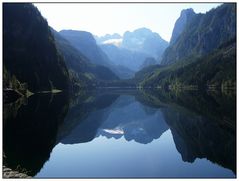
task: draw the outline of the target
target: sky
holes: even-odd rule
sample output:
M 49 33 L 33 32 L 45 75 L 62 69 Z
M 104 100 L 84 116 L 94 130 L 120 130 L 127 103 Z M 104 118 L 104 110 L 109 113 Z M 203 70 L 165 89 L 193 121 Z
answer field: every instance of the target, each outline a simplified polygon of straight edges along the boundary
M 107 34 L 119 33 L 121 36 L 126 31 L 132 31 L 138 28 L 145 27 L 150 29 L 154 32 L 157 32 L 161 37 L 167 41 L 170 40 L 174 25 L 177 19 L 180 15 L 181 10 L 189 8 L 193 8 L 196 13 L 204 13 L 220 5 L 219 3 L 33 3 L 39 9 L 41 13 L 47 20 L 49 25 L 57 31 L 65 29 L 88 31 L 95 35 L 100 36 Z

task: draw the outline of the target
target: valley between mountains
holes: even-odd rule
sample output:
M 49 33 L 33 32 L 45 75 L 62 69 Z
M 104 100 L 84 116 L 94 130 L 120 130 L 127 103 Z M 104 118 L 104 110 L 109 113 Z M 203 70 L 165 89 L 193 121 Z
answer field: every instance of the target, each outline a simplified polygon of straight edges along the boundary
M 49 26 L 36 7 L 31 4 L 11 4 L 5 3 L 3 14 L 4 31 L 3 66 L 4 70 L 3 77 L 3 86 L 5 91 L 9 90 L 13 90 L 12 94 L 16 94 L 25 95 L 38 92 L 56 90 L 69 91 L 74 93 L 83 89 L 90 89 L 100 87 L 120 87 L 157 88 L 174 90 L 179 89 L 235 89 L 236 85 L 236 25 L 235 4 L 226 3 L 203 14 L 197 14 L 191 9 L 186 9 L 182 11 L 175 24 L 170 42 L 165 41 L 159 34 L 146 28 L 140 28 L 133 31 L 126 31 L 122 36 L 118 34 L 107 34 L 101 37 L 93 35 L 89 32 L 74 30 L 63 30 L 58 32 Z

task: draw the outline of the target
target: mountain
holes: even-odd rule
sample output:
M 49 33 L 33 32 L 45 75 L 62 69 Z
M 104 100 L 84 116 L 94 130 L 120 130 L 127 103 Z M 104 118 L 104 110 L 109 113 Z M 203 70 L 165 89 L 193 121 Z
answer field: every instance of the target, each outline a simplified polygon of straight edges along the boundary
M 90 92 L 89 94 L 79 100 L 78 101 L 79 97 L 76 98 L 70 108 L 64 120 L 64 122 L 59 129 L 58 134 L 58 141 L 59 141 L 65 144 L 70 144 L 77 143 L 88 142 L 94 139 L 97 133 L 97 130 L 106 119 L 110 113 L 111 109 L 107 108 L 117 99 L 119 95 L 111 93 L 105 95 L 100 93 L 94 92 Z
M 150 78 L 152 77 L 150 76 L 157 75 L 155 74 L 165 66 L 160 65 L 156 64 L 158 65 L 153 65 L 147 66 L 141 69 L 140 71 L 136 72 L 134 78 L 135 82 L 140 83 L 141 83 L 141 86 L 143 81 L 147 81 Z
M 168 128 L 167 124 L 164 121 L 163 115 L 161 113 L 158 109 L 153 109 L 138 102 L 134 101 L 136 97 L 125 95 L 121 95 L 115 102 L 108 118 L 104 121 L 99 130 L 99 134 L 107 137 L 108 139 L 113 137 L 117 139 L 122 135 L 128 141 L 133 140 L 138 143 L 145 144 L 152 142 L 154 140 L 159 138 Z M 123 114 L 127 110 L 129 114 Z
M 170 40 L 170 44 L 176 43 L 175 42 L 179 36 L 183 31 L 186 25 L 191 19 L 195 14 L 194 10 L 191 8 L 189 9 L 182 10 L 180 16 L 177 20 L 174 26 L 173 32 Z
M 168 46 L 168 42 L 162 39 L 159 34 L 153 32 L 149 29 L 145 28 L 140 28 L 130 32 L 128 31 L 124 33 L 122 42 L 121 47 L 124 48 L 134 51 L 138 51 L 146 54 L 155 58 L 161 57 L 162 54 L 167 47 Z
M 135 102 L 135 97 L 127 95 L 120 95 L 117 91 L 113 93 L 106 93 L 102 95 L 100 94 L 91 98 L 91 102 L 87 101 L 83 102 L 75 106 L 68 111 L 69 114 L 66 116 L 64 125 L 59 133 L 59 140 L 64 144 L 71 144 L 87 142 L 91 141 L 95 138 L 99 136 L 105 136 L 108 138 L 118 138 L 122 136 L 128 141 L 133 140 L 139 143 L 145 144 L 149 143 L 158 138 L 169 128 L 165 123 L 161 112 L 156 109 L 152 110 L 138 102 Z M 126 110 L 130 113 L 129 115 L 123 114 Z M 70 127 L 71 123 L 72 124 L 78 124 Z M 83 112 L 85 116 L 81 116 Z M 152 111 L 149 113 L 146 111 Z M 72 130 L 68 129 L 71 128 Z
M 106 67 L 105 66 L 92 64 L 88 58 L 84 56 L 81 52 L 71 45 L 71 43 L 64 38 L 56 31 L 52 29 L 51 29 L 55 39 L 56 45 L 66 64 L 69 71 L 70 76 L 72 84 L 74 91 L 78 87 L 91 87 L 95 85 L 98 82 L 102 81 L 117 80 L 119 79 L 111 70 Z
M 153 72 L 147 72 L 147 70 L 143 70 L 137 73 L 140 81 L 139 85 L 146 87 L 162 87 L 171 89 L 184 88 L 190 89 L 201 88 L 206 88 L 213 89 L 211 88 L 228 89 L 235 89 L 236 85 L 236 33 L 235 4 L 230 3 L 226 3 L 204 14 L 196 14 L 186 26 L 184 31 L 179 36 L 176 41 L 165 50 L 161 66 L 153 68 Z M 143 78 L 143 75 L 147 75 L 148 76 Z
M 161 87 L 173 89 L 182 88 L 207 88 L 214 89 L 212 88 L 227 89 L 234 89 L 236 86 L 236 49 L 235 39 L 232 39 L 211 53 L 207 55 L 201 57 L 193 61 L 192 63 L 187 59 L 184 61 L 167 66 L 162 66 L 158 67 L 154 66 L 153 71 L 149 71 L 146 68 L 138 72 L 136 75 L 141 78 L 140 85 L 144 87 Z
M 156 62 L 155 58 L 151 57 L 147 57 L 144 61 L 140 68 L 140 69 L 144 69 L 142 68 L 150 66 L 152 65 L 156 65 L 157 64 L 157 60 Z
M 115 66 L 111 66 L 111 70 L 118 76 L 119 76 L 120 79 L 129 79 L 133 78 L 135 72 L 127 67 L 123 65 L 113 65 Z
M 4 79 L 3 81 L 5 86 L 9 85 L 14 82 L 14 78 L 21 83 L 25 83 L 25 87 L 29 90 L 33 92 L 56 89 L 67 90 L 69 82 L 68 72 L 65 64 L 61 56 L 59 55 L 55 45 L 54 39 L 48 26 L 47 21 L 43 18 L 38 10 L 32 4 L 24 3 L 3 3 L 3 57 L 4 73 L 8 74 L 8 80 Z
M 105 70 L 106 72 L 104 75 L 107 77 L 101 77 L 102 79 L 117 80 L 118 78 L 125 79 L 131 78 L 133 76 L 133 72 L 129 68 L 115 64 L 114 63 L 108 56 L 101 48 L 101 47 L 96 44 L 96 41 L 91 33 L 87 32 L 70 30 L 64 30 L 59 32 L 60 35 L 64 38 L 83 55 L 88 59 L 91 64 L 94 64 L 94 67 L 91 66 L 97 74 L 101 74 L 102 76 Z M 101 67 L 101 71 L 97 71 L 99 67 L 100 69 Z M 97 66 L 98 68 L 95 67 Z M 109 72 L 111 71 L 112 73 Z
M 59 34 L 71 43 L 76 49 L 82 53 L 93 63 L 97 65 L 100 65 L 109 66 L 110 62 L 110 61 L 103 51 L 97 46 L 96 41 L 91 33 L 83 31 L 69 30 L 63 30 L 59 32 Z
M 232 3 L 227 3 L 222 5 L 215 9 L 213 9 L 205 14 L 195 14 L 189 21 L 185 26 L 183 31 L 174 43 L 170 44 L 170 45 L 165 51 L 162 58 L 162 64 L 166 65 L 171 64 L 191 56 L 192 57 L 199 57 L 205 55 L 221 45 L 223 43 L 235 37 L 236 35 L 236 5 Z
M 110 44 L 103 44 L 99 46 L 101 47 L 101 48 L 107 55 L 112 62 L 113 64 L 118 65 L 125 67 L 126 67 L 132 71 L 129 72 L 134 72 L 140 69 L 140 66 L 143 62 L 147 56 L 145 53 L 134 51 L 129 50 L 129 49 L 118 47 L 114 45 Z
M 164 51 L 169 43 L 164 40 L 157 34 L 146 28 L 141 28 L 131 32 L 128 31 L 124 33 L 123 37 L 117 34 L 110 35 L 106 35 L 102 37 L 96 37 L 97 40 L 101 48 L 109 58 L 112 62 L 112 63 L 116 65 L 120 65 L 129 69 L 135 72 L 141 69 L 144 62 L 147 57 L 152 57 L 157 59 L 158 64 L 161 60 L 161 56 Z M 133 76 L 129 71 L 130 79 Z

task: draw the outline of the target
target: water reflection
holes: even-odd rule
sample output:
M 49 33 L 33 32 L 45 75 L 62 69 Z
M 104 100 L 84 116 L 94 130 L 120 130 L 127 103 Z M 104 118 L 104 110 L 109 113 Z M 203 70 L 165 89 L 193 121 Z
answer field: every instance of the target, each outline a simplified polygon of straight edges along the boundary
M 36 174 L 48 159 L 52 148 L 56 145 L 60 146 L 60 152 L 65 155 L 66 159 L 70 159 L 70 155 L 63 151 L 70 145 L 75 146 L 75 150 L 78 150 L 78 145 L 85 143 L 91 148 L 90 143 L 94 144 L 95 140 L 101 140 L 98 146 L 108 148 L 105 139 L 113 139 L 116 145 L 123 147 L 128 141 L 132 146 L 136 143 L 143 145 L 149 145 L 156 144 L 153 140 L 160 140 L 163 134 L 169 131 L 172 136 L 177 152 L 181 154 L 181 161 L 188 162 L 196 164 L 198 158 L 205 158 L 218 165 L 222 168 L 227 168 L 235 172 L 229 177 L 234 177 L 236 173 L 236 137 L 235 94 L 212 93 L 184 92 L 172 93 L 146 90 L 142 91 L 131 90 L 125 91 L 104 91 L 86 92 L 78 97 L 69 100 L 62 95 L 54 96 L 54 98 L 46 96 L 34 96 L 21 106 L 15 106 L 14 117 L 12 112 L 6 111 L 8 106 L 4 106 L 4 152 L 6 156 L 5 163 L 11 167 L 15 167 L 18 165 L 31 171 L 31 175 Z M 112 177 L 127 177 L 126 171 L 119 176 L 119 173 L 108 173 Z M 84 163 L 91 162 L 94 156 L 101 157 L 101 154 L 84 158 Z M 156 153 L 152 155 L 152 150 L 144 153 L 151 155 L 151 157 L 163 159 Z M 48 171 L 43 168 L 37 176 L 43 177 L 51 174 L 42 174 Z M 137 163 L 131 162 L 129 158 L 121 158 L 129 160 L 127 164 L 137 167 L 141 167 Z M 171 176 L 175 175 L 179 177 L 191 176 L 187 175 L 180 173 L 171 173 Z M 83 162 L 75 163 L 68 167 L 78 167 L 84 169 L 80 166 Z M 222 177 L 224 176 L 213 172 L 208 177 Z M 87 174 L 76 175 L 79 172 L 72 174 L 72 170 L 68 172 L 74 177 L 80 177 Z M 155 163 L 151 162 L 146 168 L 154 170 L 157 168 L 152 168 Z M 89 174 L 98 173 L 97 168 L 92 168 Z M 139 177 L 143 174 L 136 171 L 133 176 Z M 145 174 L 149 177 L 155 176 L 159 177 L 163 175 L 157 174 L 149 175 Z M 178 169 L 176 163 L 171 170 Z M 166 140 L 164 146 L 169 146 Z M 57 154 L 53 151 L 51 157 Z M 171 156 L 168 160 L 174 162 Z M 51 164 L 51 158 L 46 164 Z M 113 159 L 109 154 L 108 158 Z M 210 164 L 207 166 L 210 171 Z M 100 177 L 101 174 L 94 175 Z
M 180 92 L 177 96 L 162 92 L 161 93 L 155 92 L 145 93 L 153 99 L 156 107 L 160 99 L 165 101 L 169 109 L 161 109 L 167 124 L 171 130 L 176 147 L 182 157 L 182 161 L 194 162 L 196 158 L 206 158 L 211 161 L 231 170 L 236 173 L 236 121 L 235 111 L 236 102 L 234 93 L 230 94 L 226 94 L 211 92 L 202 94 L 196 91 L 190 92 Z M 153 101 L 149 101 L 151 105 Z
M 58 142 L 66 143 L 70 144 L 88 142 L 94 139 L 97 133 L 98 129 L 107 116 L 109 111 L 107 111 L 109 106 L 116 100 L 119 95 L 111 94 L 111 93 L 103 95 L 97 92 L 88 92 L 87 95 L 79 97 L 71 101 L 71 105 L 67 115 L 66 116 L 63 124 L 60 126 L 58 134 Z
M 3 119 L 4 117 L 3 128 L 3 143 L 4 161 L 4 165 L 13 169 L 16 170 L 22 171 L 27 174 L 33 176 L 40 171 L 45 162 L 49 159 L 51 151 L 55 145 L 58 128 L 58 125 L 63 121 L 68 109 L 68 99 L 66 95 L 62 94 L 57 94 L 53 95 L 49 94 L 40 94 L 38 95 L 32 96 L 27 100 L 23 100 L 19 99 L 17 102 L 6 105 L 4 105 L 4 112 Z
M 147 107 L 136 101 L 133 96 L 116 94 L 112 95 L 98 95 L 92 102 L 90 107 L 91 113 L 86 118 L 82 119 L 78 116 L 78 125 L 75 125 L 73 129 L 69 134 L 61 140 L 62 143 L 67 144 L 73 144 L 86 142 L 90 141 L 99 135 L 103 135 L 109 138 L 113 137 L 115 138 L 119 138 L 123 135 L 127 141 L 134 140 L 137 142 L 146 144 L 152 142 L 153 139 L 159 138 L 162 133 L 168 129 L 168 127 L 165 123 L 161 113 L 155 108 L 148 110 L 147 111 Z M 77 107 L 72 109 L 82 111 L 81 107 L 87 109 L 87 103 Z M 70 124 L 68 119 L 65 120 Z M 83 112 L 87 112 L 85 109 Z M 100 105 L 103 103 L 105 105 Z M 101 99 L 100 101 L 97 99 Z

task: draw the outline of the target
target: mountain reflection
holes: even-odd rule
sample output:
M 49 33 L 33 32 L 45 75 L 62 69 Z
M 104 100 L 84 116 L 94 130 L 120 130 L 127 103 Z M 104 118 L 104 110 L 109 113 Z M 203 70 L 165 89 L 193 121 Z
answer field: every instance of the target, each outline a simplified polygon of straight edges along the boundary
M 55 145 L 58 127 L 59 124 L 63 121 L 68 109 L 69 104 L 67 96 L 63 94 L 54 94 L 56 95 L 48 94 L 38 94 L 40 95 L 35 95 L 26 100 L 19 99 L 17 102 L 5 105 L 4 106 L 3 139 L 4 165 L 12 169 L 17 170 L 21 172 L 27 173 L 28 175 L 33 176 L 40 171 L 44 164 L 49 158 L 51 152 Z
M 147 110 L 148 108 L 142 104 L 136 101 L 134 97 L 130 96 L 120 96 L 116 102 L 112 106 L 110 110 L 110 114 L 108 118 L 107 118 L 99 129 L 98 135 L 102 135 L 108 137 L 108 138 L 112 137 L 116 138 L 119 134 L 124 135 L 124 138 L 128 141 L 134 140 L 139 143 L 146 144 L 151 142 L 155 139 L 158 139 L 162 134 L 164 132 L 168 129 L 168 127 L 164 120 L 161 112 L 157 109 L 151 108 L 150 112 Z
M 134 90 L 121 91 L 117 90 L 102 91 L 86 92 L 77 97 L 69 100 L 67 96 L 63 94 L 50 95 L 38 95 L 32 96 L 29 100 L 19 101 L 13 104 L 4 105 L 3 142 L 4 160 L 4 164 L 11 168 L 15 168 L 19 167 L 27 170 L 29 175 L 35 175 L 49 158 L 51 152 L 55 145 L 59 143 L 68 144 L 73 144 L 89 142 L 100 136 L 117 139 L 122 138 L 128 141 L 134 141 L 141 144 L 148 144 L 157 139 L 166 131 L 170 128 L 175 145 L 183 160 L 187 162 L 194 162 L 196 158 L 205 158 L 215 163 L 231 170 L 236 174 L 236 131 L 235 94 L 214 93 L 184 92 L 174 93 L 145 90 L 138 91 Z
M 87 116 L 82 119 L 82 114 L 77 114 L 81 116 L 77 119 L 75 116 L 73 119 L 78 121 L 78 125 L 75 125 L 73 129 L 68 131 L 70 132 L 65 137 L 61 139 L 61 142 L 65 144 L 71 144 L 87 142 L 92 140 L 96 137 L 100 136 L 105 136 L 108 138 L 120 138 L 122 135 L 128 141 L 134 140 L 136 142 L 145 144 L 151 142 L 155 139 L 159 138 L 168 128 L 167 124 L 164 121 L 162 113 L 156 108 L 150 108 L 146 106 L 135 100 L 135 97 L 131 95 L 137 95 L 136 91 L 130 91 L 128 92 L 124 92 L 124 96 L 119 92 L 110 93 L 110 94 L 103 93 L 96 96 L 92 101 L 90 105 L 86 102 L 85 104 L 77 105 L 72 108 L 72 110 L 80 111 L 84 108 L 84 113 L 91 111 Z M 69 114 L 66 118 L 65 123 L 72 124 L 67 118 L 72 116 Z M 73 111 L 75 115 L 78 115 Z
M 221 93 L 213 93 L 213 94 L 194 92 L 183 92 L 175 94 L 163 92 L 141 91 L 136 91 L 112 92 L 108 93 L 103 91 L 91 98 L 91 103 L 87 102 L 72 107 L 75 116 L 77 111 L 83 111 L 86 117 L 79 113 L 79 117 L 67 115 L 69 118 L 74 117 L 74 127 L 59 141 L 64 144 L 72 144 L 88 142 L 99 136 L 117 139 L 124 137 L 125 140 L 129 141 L 133 140 L 142 144 L 147 144 L 160 137 L 166 130 L 170 129 L 172 133 L 176 148 L 181 155 L 183 161 L 192 162 L 197 158 L 206 158 L 211 161 L 231 170 L 235 173 L 236 167 L 235 117 L 235 94 L 226 95 Z M 72 120 L 69 119 L 67 121 L 69 125 Z
M 216 93 L 200 93 L 196 91 L 190 92 L 181 92 L 176 95 L 163 92 L 152 92 L 148 93 L 144 92 L 144 98 L 149 97 L 145 102 L 145 103 L 155 107 L 163 105 L 167 107 L 167 109 L 161 109 L 166 122 L 172 133 L 176 148 L 181 155 L 183 161 L 194 162 L 196 158 L 206 158 L 211 161 L 231 170 L 236 173 L 236 126 L 235 108 L 236 102 L 235 97 L 235 93 L 231 92 L 230 94 Z

